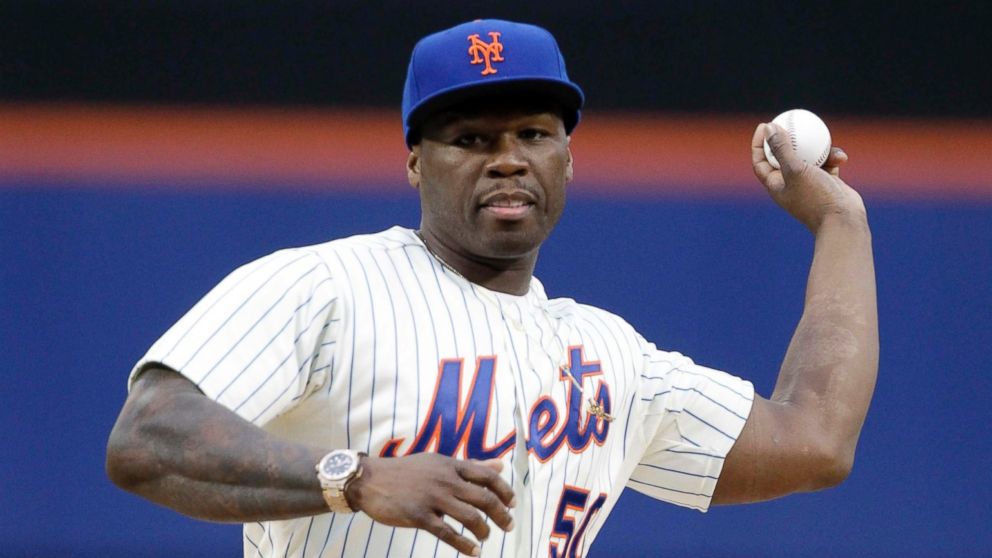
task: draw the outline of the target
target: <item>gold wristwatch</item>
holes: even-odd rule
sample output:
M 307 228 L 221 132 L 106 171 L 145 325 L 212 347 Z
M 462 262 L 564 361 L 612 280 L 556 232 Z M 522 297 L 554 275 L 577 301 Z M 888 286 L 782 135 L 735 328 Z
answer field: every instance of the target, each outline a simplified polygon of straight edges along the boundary
M 345 490 L 351 482 L 361 477 L 362 473 L 360 458 L 364 454 L 350 450 L 339 450 L 332 450 L 322 458 L 316 466 L 317 475 L 323 491 L 323 497 L 331 511 L 337 513 L 349 513 L 353 512 L 345 496 Z

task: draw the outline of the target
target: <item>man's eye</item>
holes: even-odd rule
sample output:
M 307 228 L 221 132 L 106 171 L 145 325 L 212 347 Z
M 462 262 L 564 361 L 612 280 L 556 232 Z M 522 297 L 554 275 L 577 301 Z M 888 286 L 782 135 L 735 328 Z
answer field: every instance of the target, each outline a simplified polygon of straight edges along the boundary
M 539 129 L 530 128 L 523 130 L 520 134 L 520 138 L 530 140 L 546 138 L 548 134 L 544 131 Z
M 459 146 L 465 147 L 469 147 L 474 146 L 481 144 L 484 140 L 483 136 L 479 134 L 464 134 L 457 137 L 456 138 L 454 143 Z

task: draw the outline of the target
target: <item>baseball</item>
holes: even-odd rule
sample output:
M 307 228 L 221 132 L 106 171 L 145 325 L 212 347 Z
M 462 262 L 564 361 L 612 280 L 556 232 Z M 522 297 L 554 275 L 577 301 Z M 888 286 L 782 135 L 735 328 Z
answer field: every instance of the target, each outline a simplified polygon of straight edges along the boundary
M 829 155 L 831 146 L 831 136 L 826 124 L 815 114 L 807 110 L 801 109 L 792 109 L 778 115 L 772 122 L 781 126 L 788 132 L 793 149 L 804 162 L 820 167 L 825 163 Z M 770 164 L 776 169 L 780 169 L 780 164 L 774 156 L 767 141 L 764 141 L 764 148 L 765 155 Z

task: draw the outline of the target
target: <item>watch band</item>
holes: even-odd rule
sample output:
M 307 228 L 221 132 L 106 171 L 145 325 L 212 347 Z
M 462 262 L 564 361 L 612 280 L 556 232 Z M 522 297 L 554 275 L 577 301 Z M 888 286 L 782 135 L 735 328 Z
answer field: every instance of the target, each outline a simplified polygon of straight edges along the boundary
M 335 513 L 354 513 L 347 500 L 345 493 L 350 484 L 355 480 L 361 477 L 363 470 L 360 459 L 368 454 L 347 450 L 334 450 L 323 457 L 316 467 L 318 476 L 322 489 L 322 495 L 329 509 Z M 342 471 L 331 474 L 324 465 L 333 459 L 339 460 L 341 459 L 350 460 L 350 465 Z

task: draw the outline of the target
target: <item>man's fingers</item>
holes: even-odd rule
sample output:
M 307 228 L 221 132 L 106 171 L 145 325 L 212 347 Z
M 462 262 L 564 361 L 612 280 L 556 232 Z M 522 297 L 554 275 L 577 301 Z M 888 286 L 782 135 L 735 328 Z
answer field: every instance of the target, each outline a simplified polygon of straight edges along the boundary
M 423 528 L 434 535 L 440 540 L 456 549 L 458 552 L 472 556 L 477 556 L 481 553 L 481 549 L 476 542 L 462 535 L 448 523 L 444 521 L 442 516 L 432 514 L 426 521 Z
M 513 520 L 508 507 L 515 506 L 515 498 L 511 487 L 499 474 L 503 464 L 497 460 L 485 461 L 460 461 L 456 466 L 460 476 L 467 482 L 459 487 L 456 497 L 480 510 L 492 519 L 504 532 L 513 528 Z
M 502 460 L 497 458 L 487 459 L 489 460 L 478 461 L 478 464 L 488 467 L 499 473 L 503 470 L 504 464 Z
M 751 146 L 752 164 L 755 175 L 765 186 L 771 190 L 780 190 L 784 185 L 784 180 L 780 171 L 774 168 L 766 158 L 764 144 L 766 137 L 770 134 L 772 129 L 769 124 L 759 124 L 756 128 L 752 138 Z
M 484 541 L 488 539 L 490 535 L 490 528 L 484 517 L 475 506 L 456 500 L 452 500 L 445 503 L 442 511 L 451 518 L 457 521 L 472 533 L 478 541 Z
M 831 149 L 828 157 L 824 165 L 832 167 L 841 166 L 847 162 L 849 158 L 846 152 L 842 148 L 834 146 Z
M 766 135 L 766 129 L 765 124 L 758 124 L 752 137 L 751 148 L 752 163 L 756 173 L 760 171 L 766 175 L 775 170 L 766 158 L 764 148 L 764 142 Z
M 766 140 L 773 155 L 778 162 L 783 173 L 798 172 L 805 163 L 799 158 L 792 147 L 788 132 L 780 126 L 774 123 L 766 124 Z
M 513 519 L 510 511 L 493 492 L 485 488 L 469 483 L 465 483 L 456 495 L 458 499 L 470 505 L 486 514 L 495 524 L 505 531 L 510 531 L 513 527 Z
M 839 176 L 840 167 L 848 162 L 848 155 L 842 148 L 836 147 L 832 147 L 826 162 L 824 163 L 823 168 L 830 174 L 838 178 Z
M 486 461 L 457 461 L 456 467 L 461 477 L 469 482 L 487 489 L 497 496 L 504 505 L 512 508 L 515 504 L 515 498 L 512 488 L 499 474 L 503 464 L 497 460 L 488 460 Z M 498 466 L 493 462 L 499 462 Z

